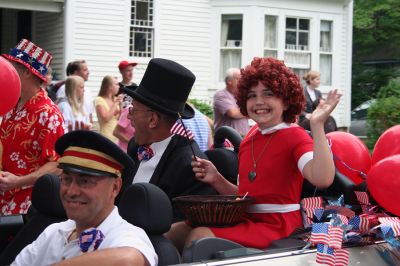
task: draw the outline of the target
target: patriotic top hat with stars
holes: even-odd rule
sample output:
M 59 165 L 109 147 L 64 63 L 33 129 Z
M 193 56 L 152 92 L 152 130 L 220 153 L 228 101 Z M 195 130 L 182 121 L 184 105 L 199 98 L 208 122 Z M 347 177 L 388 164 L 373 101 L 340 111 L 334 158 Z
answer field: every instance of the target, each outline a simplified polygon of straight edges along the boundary
M 51 54 L 46 51 L 27 39 L 22 39 L 17 46 L 10 51 L 9 54 L 2 54 L 2 56 L 8 59 L 22 64 L 26 67 L 35 75 L 41 79 L 41 80 L 46 81 L 45 77 L 47 73 L 50 62 L 52 58 Z

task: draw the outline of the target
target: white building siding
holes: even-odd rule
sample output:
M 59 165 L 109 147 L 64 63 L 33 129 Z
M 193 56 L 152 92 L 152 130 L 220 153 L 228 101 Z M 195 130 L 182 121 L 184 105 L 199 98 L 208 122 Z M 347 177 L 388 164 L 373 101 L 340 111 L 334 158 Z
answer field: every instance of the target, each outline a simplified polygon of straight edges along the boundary
M 156 1 L 155 18 L 155 56 L 175 60 L 190 69 L 196 76 L 196 81 L 190 97 L 195 98 L 203 99 L 208 97 L 208 90 L 212 84 L 211 79 L 210 67 L 212 46 L 211 39 L 212 26 L 211 19 L 211 8 L 209 0 L 187 0 L 183 1 L 171 0 Z
M 84 0 L 78 1 L 67 1 L 67 12 L 68 24 L 65 29 L 68 40 L 66 42 L 66 63 L 75 60 L 86 60 L 90 72 L 89 79 L 85 84 L 85 88 L 93 99 L 97 95 L 104 75 L 109 75 L 120 76 L 117 68 L 119 61 L 127 57 L 129 40 L 128 25 L 126 25 L 126 20 L 129 9 L 127 5 L 129 1 L 123 0 L 116 0 L 112 1 L 104 0 Z
M 64 54 L 64 17 L 62 13 L 38 12 L 34 12 L 33 18 L 35 27 L 35 32 L 34 34 L 37 44 L 52 54 L 53 58 L 51 64 L 54 73 L 56 73 L 56 79 L 65 79 Z

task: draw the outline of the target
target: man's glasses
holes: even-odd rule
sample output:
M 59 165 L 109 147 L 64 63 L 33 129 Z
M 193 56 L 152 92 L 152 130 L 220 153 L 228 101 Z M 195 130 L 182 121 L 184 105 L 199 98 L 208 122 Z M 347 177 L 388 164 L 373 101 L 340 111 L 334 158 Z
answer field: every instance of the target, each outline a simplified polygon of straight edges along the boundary
M 140 112 L 138 111 L 147 112 L 154 112 L 154 110 L 148 109 L 137 109 L 131 106 L 130 108 L 129 106 L 129 115 L 133 115 L 135 111 L 136 112 Z
M 86 189 L 89 188 L 95 187 L 98 183 L 99 181 L 104 179 L 107 178 L 112 178 L 114 177 L 100 176 L 102 177 L 86 176 L 81 176 L 74 178 L 70 176 L 66 175 L 62 175 L 60 178 L 61 185 L 65 186 L 69 186 L 74 182 L 78 187 Z

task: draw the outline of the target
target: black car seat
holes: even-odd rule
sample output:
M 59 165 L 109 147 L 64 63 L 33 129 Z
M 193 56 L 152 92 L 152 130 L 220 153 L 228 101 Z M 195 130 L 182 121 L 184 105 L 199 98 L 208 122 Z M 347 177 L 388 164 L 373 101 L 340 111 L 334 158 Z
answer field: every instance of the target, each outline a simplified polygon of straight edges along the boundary
M 237 184 L 237 178 L 239 169 L 238 154 L 239 149 L 242 138 L 240 134 L 234 129 L 230 127 L 224 126 L 219 128 L 215 131 L 214 140 L 214 148 L 209 150 L 205 151 L 205 153 L 210 161 L 214 164 L 218 171 L 229 181 L 234 184 Z M 228 139 L 234 146 L 232 150 L 225 148 L 225 139 Z
M 143 229 L 148 235 L 154 247 L 159 259 L 158 264 L 160 266 L 166 265 L 179 264 L 181 260 L 178 251 L 172 243 L 162 235 L 170 229 L 172 221 L 172 207 L 168 196 L 158 187 L 149 183 L 137 183 L 131 185 L 124 191 L 119 204 L 119 212 L 122 217 L 130 223 Z

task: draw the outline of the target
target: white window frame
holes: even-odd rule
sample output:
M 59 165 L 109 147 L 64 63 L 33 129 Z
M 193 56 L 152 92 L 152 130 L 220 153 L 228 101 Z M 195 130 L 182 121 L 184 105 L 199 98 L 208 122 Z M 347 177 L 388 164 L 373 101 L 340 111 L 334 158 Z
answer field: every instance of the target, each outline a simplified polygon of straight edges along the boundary
M 332 86 L 333 64 L 333 26 L 334 24 L 332 20 L 321 19 L 320 22 L 320 27 L 319 34 L 320 38 L 319 43 L 320 43 L 319 48 L 319 67 L 321 74 L 321 86 Z M 322 26 L 323 22 L 329 22 L 330 24 L 330 50 L 326 50 L 321 48 L 322 40 L 321 41 Z M 324 72 L 322 69 L 321 58 L 324 56 L 330 57 L 330 70 L 329 79 L 327 75 L 322 72 Z
M 226 70 L 232 67 L 236 67 L 240 68 L 241 66 L 242 60 L 242 56 L 243 34 L 243 25 L 244 15 L 241 13 L 222 13 L 220 17 L 220 25 L 221 29 L 220 34 L 220 38 L 219 59 L 219 63 L 220 67 L 219 72 L 219 80 L 220 82 L 224 80 Z M 242 24 L 242 35 L 241 40 L 223 40 L 223 23 L 224 17 L 230 17 L 228 16 L 234 17 L 236 16 L 241 18 Z M 236 52 L 240 53 L 238 60 L 239 61 L 237 67 L 236 65 L 224 66 L 223 61 L 223 53 Z

